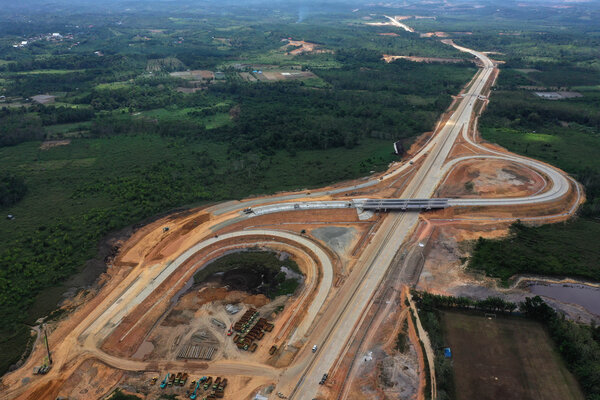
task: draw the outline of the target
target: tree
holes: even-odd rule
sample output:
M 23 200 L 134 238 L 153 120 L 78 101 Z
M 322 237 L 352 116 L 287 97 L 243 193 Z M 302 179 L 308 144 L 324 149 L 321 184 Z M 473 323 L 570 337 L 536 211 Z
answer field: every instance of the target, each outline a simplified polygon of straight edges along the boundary
M 8 207 L 13 205 L 17 203 L 24 197 L 27 192 L 27 187 L 23 179 L 23 178 L 15 176 L 9 175 L 4 176 L 0 177 L 0 207 Z

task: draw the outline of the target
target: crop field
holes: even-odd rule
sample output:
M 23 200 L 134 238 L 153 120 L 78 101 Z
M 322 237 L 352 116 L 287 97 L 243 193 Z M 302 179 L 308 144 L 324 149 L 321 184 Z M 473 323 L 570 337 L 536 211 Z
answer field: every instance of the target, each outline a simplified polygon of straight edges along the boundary
M 488 319 L 478 315 L 455 312 L 444 312 L 443 317 L 444 330 L 448 346 L 452 349 L 456 394 L 457 400 L 538 399 L 551 400 L 584 399 L 583 395 L 574 378 L 567 370 L 547 333 L 541 324 L 520 318 L 502 317 Z

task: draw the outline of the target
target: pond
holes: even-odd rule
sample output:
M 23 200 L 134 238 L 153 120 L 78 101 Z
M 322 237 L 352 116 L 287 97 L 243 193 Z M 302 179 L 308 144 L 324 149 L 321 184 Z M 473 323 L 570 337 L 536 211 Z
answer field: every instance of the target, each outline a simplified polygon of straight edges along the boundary
M 544 296 L 566 303 L 576 304 L 581 306 L 593 314 L 600 315 L 600 288 L 593 287 L 581 284 L 550 284 L 537 282 L 528 286 L 528 289 L 533 293 L 537 295 Z

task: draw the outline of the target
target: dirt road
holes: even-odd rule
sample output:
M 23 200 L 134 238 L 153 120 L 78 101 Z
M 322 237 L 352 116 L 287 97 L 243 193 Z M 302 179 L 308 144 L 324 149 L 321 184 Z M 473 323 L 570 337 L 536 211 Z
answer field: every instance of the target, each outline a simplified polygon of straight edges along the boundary
M 202 220 L 188 229 L 186 223 L 181 224 L 182 234 L 177 238 L 177 228 L 167 234 L 159 224 L 150 228 L 130 246 L 128 262 L 135 266 L 117 282 L 113 282 L 75 319 L 64 323 L 72 324 L 55 344 L 53 350 L 54 366 L 47 375 L 32 377 L 29 372 L 33 366 L 40 363 L 41 351 L 37 351 L 22 368 L 5 376 L 2 380 L 11 387 L 0 394 L 0 398 L 27 398 L 33 387 L 37 388 L 70 376 L 85 359 L 97 359 L 110 366 L 126 371 L 160 371 L 176 368 L 199 374 L 222 374 L 267 378 L 278 384 L 273 393 L 281 392 L 294 399 L 313 399 L 318 395 L 320 378 L 335 365 L 361 321 L 363 314 L 401 246 L 412 234 L 419 220 L 419 213 L 413 212 L 388 214 L 366 240 L 366 244 L 353 261 L 353 266 L 337 290 L 333 291 L 334 269 L 331 254 L 308 237 L 279 229 L 242 229 L 218 235 L 219 230 L 259 216 L 271 215 L 284 216 L 308 210 L 333 210 L 353 208 L 353 198 L 341 195 L 369 188 L 376 191 L 411 171 L 408 182 L 403 186 L 401 196 L 405 199 L 428 199 L 451 170 L 464 161 L 495 159 L 517 162 L 548 177 L 547 189 L 535 195 L 502 199 L 453 199 L 451 205 L 470 206 L 490 205 L 513 206 L 560 201 L 577 187 L 577 200 L 564 214 L 571 215 L 581 199 L 579 187 L 561 171 L 546 164 L 489 148 L 474 141 L 468 133 L 472 131 L 477 101 L 481 101 L 494 76 L 495 66 L 485 54 L 444 41 L 449 44 L 478 58 L 481 67 L 447 119 L 423 147 L 407 162 L 394 164 L 388 171 L 372 179 L 310 193 L 304 192 L 279 195 L 217 205 L 205 210 Z M 159 301 L 172 298 L 178 288 L 193 272 L 190 260 L 201 251 L 226 241 L 261 236 L 264 240 L 293 242 L 314 254 L 320 282 L 313 295 L 300 299 L 299 306 L 305 311 L 303 320 L 293 329 L 288 329 L 287 345 L 306 342 L 290 366 L 282 370 L 260 363 L 229 360 L 221 360 L 208 363 L 166 360 L 140 361 L 110 355 L 100 350 L 101 343 L 114 332 L 134 309 L 152 299 L 152 308 L 159 302 L 151 296 L 160 291 Z M 448 160 L 459 137 L 480 153 Z M 431 377 L 435 380 L 433 354 L 427 342 L 426 353 L 429 362 Z M 411 32 L 411 28 L 388 16 L 394 25 Z M 426 334 L 418 321 L 417 325 L 422 341 L 428 342 Z M 310 349 L 315 343 L 319 350 L 313 354 Z M 241 210 L 253 207 L 254 213 L 246 213 Z M 32 379 L 25 384 L 23 378 Z

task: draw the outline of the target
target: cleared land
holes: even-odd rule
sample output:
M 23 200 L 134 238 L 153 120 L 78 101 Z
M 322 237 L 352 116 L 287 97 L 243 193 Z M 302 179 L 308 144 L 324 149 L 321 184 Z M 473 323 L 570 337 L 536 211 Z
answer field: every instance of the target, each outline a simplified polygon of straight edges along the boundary
M 554 349 L 551 339 L 540 324 L 522 319 L 501 317 L 489 319 L 476 315 L 454 312 L 447 312 L 442 315 L 448 345 L 452 348 L 454 373 L 456 389 L 456 398 L 465 400 L 530 399 L 559 400 L 584 398 L 573 376 L 568 372 L 559 355 Z

